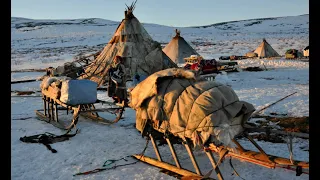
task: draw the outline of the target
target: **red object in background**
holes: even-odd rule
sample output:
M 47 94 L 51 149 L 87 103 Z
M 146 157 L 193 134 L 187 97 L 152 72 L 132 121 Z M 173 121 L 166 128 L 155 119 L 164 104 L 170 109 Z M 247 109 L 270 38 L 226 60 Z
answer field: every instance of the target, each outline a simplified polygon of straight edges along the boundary
M 206 74 L 213 73 L 218 71 L 218 64 L 216 60 L 214 59 L 210 59 L 212 60 L 201 60 L 199 64 L 199 62 L 191 64 L 187 64 L 183 67 L 186 69 L 194 70 L 196 71 L 200 70 L 201 71 L 200 74 Z

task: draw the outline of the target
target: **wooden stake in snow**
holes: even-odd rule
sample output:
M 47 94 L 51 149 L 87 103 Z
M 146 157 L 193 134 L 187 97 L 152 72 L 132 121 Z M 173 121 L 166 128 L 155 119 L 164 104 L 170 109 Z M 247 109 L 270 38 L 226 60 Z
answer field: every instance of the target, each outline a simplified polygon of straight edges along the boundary
M 263 110 L 264 110 L 279 102 L 292 95 L 298 92 L 294 92 L 294 93 L 288 95 L 284 97 L 269 105 L 268 105 L 261 109 L 257 111 L 253 112 L 254 113 L 250 116 L 252 117 L 257 114 Z

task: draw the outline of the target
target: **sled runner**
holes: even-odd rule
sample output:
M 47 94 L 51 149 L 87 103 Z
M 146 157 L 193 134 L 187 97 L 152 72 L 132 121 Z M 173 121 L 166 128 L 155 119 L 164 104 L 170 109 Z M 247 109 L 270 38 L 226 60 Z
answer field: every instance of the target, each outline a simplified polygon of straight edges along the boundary
M 299 176 L 303 173 L 305 174 L 309 174 L 309 163 L 276 156 L 268 154 L 260 147 L 248 133 L 245 133 L 232 140 L 236 145 L 236 151 L 223 146 L 217 146 L 213 143 L 203 144 L 203 151 L 208 157 L 212 165 L 212 169 L 216 172 L 218 179 L 220 180 L 224 179 L 223 174 L 219 168 L 220 163 L 226 160 L 226 157 L 228 157 L 262 166 L 264 167 L 273 169 L 278 168 L 282 168 L 290 170 L 295 171 L 297 176 Z M 153 145 L 154 150 L 157 158 L 152 158 L 144 155 L 142 156 L 138 154 L 132 156 L 141 161 L 149 164 L 153 166 L 173 172 L 179 175 L 181 179 L 189 177 L 195 179 L 208 178 L 212 172 L 204 172 L 200 170 L 198 163 L 192 149 L 192 144 L 190 139 L 186 139 L 184 140 L 180 139 L 181 145 L 184 145 L 188 154 L 193 165 L 194 171 L 186 169 L 181 165 L 173 145 L 172 145 L 170 136 L 163 134 L 163 137 L 166 141 L 171 153 L 174 160 L 175 164 L 171 164 L 163 161 L 157 145 L 153 130 L 147 133 Z M 236 140 L 241 137 L 246 137 L 259 151 L 255 151 L 244 149 L 241 144 Z M 215 153 L 220 156 L 219 161 L 215 159 L 212 153 Z M 156 137 L 159 139 L 159 136 Z

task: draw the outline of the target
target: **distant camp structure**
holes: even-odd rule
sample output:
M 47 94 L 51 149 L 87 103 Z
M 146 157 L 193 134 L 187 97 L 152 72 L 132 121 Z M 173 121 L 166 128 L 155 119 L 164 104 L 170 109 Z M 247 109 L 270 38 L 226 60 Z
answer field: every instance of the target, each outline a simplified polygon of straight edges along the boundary
M 130 5 L 132 6 L 127 6 L 125 13 L 125 17 L 119 25 L 110 41 L 108 43 L 97 57 L 92 63 L 88 65 L 80 79 L 89 79 L 98 83 L 98 86 L 102 85 L 106 80 L 107 72 L 106 70 L 108 65 L 111 64 L 115 56 L 122 56 L 128 73 L 127 79 L 132 80 L 137 74 L 140 76 L 148 76 L 160 70 L 163 70 L 169 68 L 178 67 L 162 50 L 160 43 L 154 41 L 144 28 L 139 21 L 133 14 L 133 9 L 134 11 L 136 1 Z
M 266 40 L 267 39 L 263 39 L 262 43 L 255 49 L 254 53 L 256 53 L 257 54 L 259 58 L 263 58 L 276 57 L 280 57 L 280 56 L 271 46 Z
M 184 58 L 190 57 L 191 55 L 195 55 L 200 56 L 196 51 L 196 50 L 191 47 L 180 34 L 181 32 L 180 30 L 176 29 L 175 30 L 176 34 L 168 44 L 163 48 L 163 52 L 173 61 L 177 64 L 183 63 L 185 62 Z
M 288 49 L 285 54 L 285 58 L 288 59 L 292 59 L 301 58 L 303 55 L 301 52 L 296 49 Z
M 307 48 L 304 48 L 303 53 L 304 58 L 305 57 L 309 57 L 309 46 L 305 47 Z
M 253 51 L 249 51 L 251 52 L 248 52 L 244 55 L 248 58 L 253 58 L 258 57 L 258 54 Z

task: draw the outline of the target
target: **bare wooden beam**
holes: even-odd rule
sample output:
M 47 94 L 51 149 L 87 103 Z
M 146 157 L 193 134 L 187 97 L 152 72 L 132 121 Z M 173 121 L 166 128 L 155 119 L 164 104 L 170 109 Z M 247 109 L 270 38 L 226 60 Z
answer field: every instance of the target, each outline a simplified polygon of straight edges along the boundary
M 190 147 L 190 146 L 187 141 L 185 141 L 183 142 L 187 151 L 189 155 L 193 165 L 197 173 L 197 174 L 201 176 L 202 175 L 197 162 L 194 156 L 193 152 Z
M 239 142 L 234 139 L 231 140 L 236 144 L 239 149 L 239 151 L 244 152 L 245 150 L 241 145 Z
M 168 138 L 166 138 L 166 140 L 167 142 L 173 157 L 177 167 L 180 168 L 181 168 L 181 166 L 176 153 L 174 148 L 172 144 L 171 143 L 170 139 Z
M 196 177 L 200 179 L 203 178 L 197 174 L 194 173 L 188 170 L 182 169 L 183 168 L 178 168 L 173 165 L 163 162 L 161 162 L 157 160 L 146 156 L 138 155 L 137 154 L 132 156 L 139 160 L 152 165 L 160 168 L 163 169 L 173 172 L 182 176 L 189 176 Z
M 266 159 L 267 161 L 271 162 L 271 161 L 268 156 L 265 152 L 254 140 L 249 134 L 245 132 L 244 134 L 246 138 L 250 141 L 251 141 L 251 142 L 261 153 Z
M 44 94 L 43 99 L 44 111 L 44 115 L 47 116 L 47 106 L 46 97 Z
M 207 155 L 212 165 L 214 170 L 215 170 L 216 173 L 218 178 L 220 179 L 218 180 L 222 180 L 224 179 L 220 170 L 218 166 L 217 167 L 217 163 L 214 158 L 211 151 L 209 150 L 205 150 L 205 152 Z
M 157 157 L 160 162 L 162 162 L 162 159 L 158 149 L 158 147 L 152 135 L 150 133 L 149 135 L 150 139 L 152 143 L 154 149 Z
M 55 117 L 56 122 L 59 122 L 58 117 L 58 105 L 55 101 L 54 103 Z

